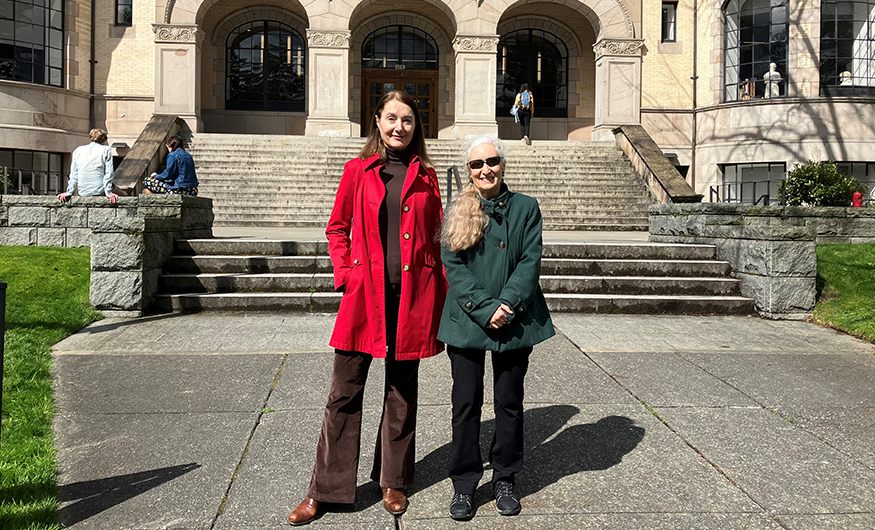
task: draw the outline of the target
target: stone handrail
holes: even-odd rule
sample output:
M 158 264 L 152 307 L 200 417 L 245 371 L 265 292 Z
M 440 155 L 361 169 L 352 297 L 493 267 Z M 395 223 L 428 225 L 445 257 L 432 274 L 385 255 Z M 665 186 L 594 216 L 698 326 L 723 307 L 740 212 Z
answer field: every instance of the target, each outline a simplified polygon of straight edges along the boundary
M 631 161 L 633 165 L 658 201 L 663 204 L 672 203 L 694 203 L 702 201 L 703 195 L 696 193 L 662 152 L 643 127 L 639 125 L 624 125 L 613 129 L 615 141 Z
M 166 143 L 171 136 L 178 134 L 185 125 L 184 120 L 173 115 L 162 115 L 154 114 L 147 124 L 115 172 L 114 181 L 114 187 L 119 194 L 129 196 L 138 195 L 142 190 L 143 178 L 157 170 L 167 154 Z

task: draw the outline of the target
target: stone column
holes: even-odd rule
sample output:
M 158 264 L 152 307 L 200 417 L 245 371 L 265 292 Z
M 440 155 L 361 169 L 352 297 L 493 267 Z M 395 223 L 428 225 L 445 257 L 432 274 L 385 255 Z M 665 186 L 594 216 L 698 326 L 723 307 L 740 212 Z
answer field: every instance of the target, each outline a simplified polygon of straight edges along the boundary
M 596 59 L 596 101 L 595 124 L 592 134 L 592 141 L 614 140 L 613 129 L 620 125 L 640 125 L 641 85 L 642 39 L 618 39 L 608 40 L 602 39 L 593 46 Z
M 200 88 L 201 78 L 201 53 L 203 32 L 193 25 L 152 24 L 155 35 L 156 50 L 155 87 L 155 113 L 176 115 L 185 120 L 190 129 L 194 132 L 202 131 Z
M 463 138 L 470 135 L 480 135 L 485 134 L 497 136 L 498 128 L 495 116 L 495 96 L 498 36 L 457 36 L 453 43 L 455 54 L 455 121 L 452 133 L 453 138 Z
M 305 128 L 305 135 L 334 136 L 350 137 L 352 130 L 349 114 L 349 53 L 350 31 L 325 31 L 307 29 L 308 45 L 308 115 Z

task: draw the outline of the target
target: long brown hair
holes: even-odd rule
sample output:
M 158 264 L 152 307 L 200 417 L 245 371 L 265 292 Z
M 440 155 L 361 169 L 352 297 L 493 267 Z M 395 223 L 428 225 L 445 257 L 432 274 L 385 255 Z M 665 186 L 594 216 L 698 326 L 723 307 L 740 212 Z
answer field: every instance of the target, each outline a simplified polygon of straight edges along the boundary
M 387 162 L 386 147 L 376 123 L 376 118 L 380 117 L 386 104 L 391 100 L 397 100 L 411 108 L 414 115 L 415 126 L 413 136 L 409 145 L 410 152 L 420 158 L 422 165 L 428 168 L 433 167 L 427 154 L 423 127 L 420 113 L 417 104 L 410 95 L 402 91 L 389 91 L 380 99 L 375 109 L 375 115 L 370 117 L 366 142 L 358 156 L 363 160 L 377 154 L 383 162 Z

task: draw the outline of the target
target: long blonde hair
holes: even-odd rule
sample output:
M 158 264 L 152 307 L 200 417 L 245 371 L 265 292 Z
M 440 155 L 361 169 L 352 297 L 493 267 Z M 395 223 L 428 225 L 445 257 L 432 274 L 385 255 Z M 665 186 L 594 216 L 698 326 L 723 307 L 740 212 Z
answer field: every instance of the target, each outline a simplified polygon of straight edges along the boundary
M 474 187 L 470 177 L 471 170 L 468 169 L 469 179 L 465 189 L 449 207 L 444 219 L 441 235 L 441 245 L 454 252 L 466 250 L 474 246 L 482 239 L 484 231 L 489 224 L 489 220 L 478 197 L 478 192 Z M 476 137 L 466 149 L 464 160 L 467 169 L 467 161 L 475 147 L 488 142 L 493 145 L 501 158 L 506 159 L 503 144 L 497 138 L 485 137 Z

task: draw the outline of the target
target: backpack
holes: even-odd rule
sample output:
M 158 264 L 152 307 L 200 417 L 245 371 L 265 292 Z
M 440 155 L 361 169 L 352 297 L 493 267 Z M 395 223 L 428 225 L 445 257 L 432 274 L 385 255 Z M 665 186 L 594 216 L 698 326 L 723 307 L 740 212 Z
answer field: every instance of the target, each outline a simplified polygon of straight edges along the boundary
M 529 110 L 531 106 L 531 97 L 530 92 L 526 91 L 520 93 L 520 108 L 524 110 Z

